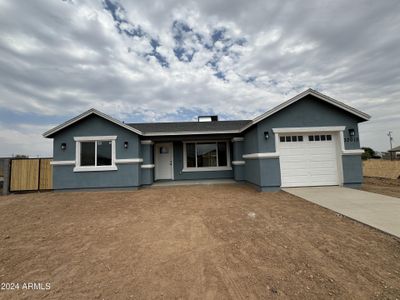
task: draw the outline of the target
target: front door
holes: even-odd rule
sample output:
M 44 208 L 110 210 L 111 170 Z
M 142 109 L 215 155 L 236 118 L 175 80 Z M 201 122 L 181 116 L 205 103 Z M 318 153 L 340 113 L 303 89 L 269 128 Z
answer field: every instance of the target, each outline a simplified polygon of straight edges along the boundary
M 155 180 L 166 179 L 173 179 L 173 144 L 171 143 L 158 143 L 156 144 L 155 145 Z

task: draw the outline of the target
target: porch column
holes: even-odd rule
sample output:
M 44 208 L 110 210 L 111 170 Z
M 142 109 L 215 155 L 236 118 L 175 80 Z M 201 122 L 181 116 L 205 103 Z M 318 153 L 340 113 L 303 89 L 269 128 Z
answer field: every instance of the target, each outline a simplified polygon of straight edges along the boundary
M 243 143 L 244 139 L 243 137 L 234 137 L 232 140 L 232 147 L 233 149 L 232 154 L 233 152 L 232 166 L 234 175 L 234 179 L 237 181 L 243 181 L 244 179 L 244 174 L 245 162 L 242 157 L 244 149 Z
M 143 159 L 143 162 L 141 166 L 141 185 L 149 185 L 153 184 L 154 178 L 154 155 L 153 145 L 154 145 L 153 141 L 149 140 L 141 140 L 141 155 Z

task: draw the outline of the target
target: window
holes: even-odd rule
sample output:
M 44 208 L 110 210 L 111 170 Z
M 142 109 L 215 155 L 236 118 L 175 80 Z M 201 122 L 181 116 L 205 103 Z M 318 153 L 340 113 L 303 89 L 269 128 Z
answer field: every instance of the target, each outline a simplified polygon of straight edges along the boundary
M 331 141 L 332 139 L 332 135 L 310 135 L 309 137 L 309 141 Z
M 184 169 L 199 170 L 211 170 L 230 169 L 229 156 L 229 146 L 228 142 L 225 141 L 221 142 L 194 142 L 184 143 Z
M 303 142 L 303 136 L 280 136 L 280 142 Z
M 75 172 L 86 171 L 102 171 L 117 170 L 117 167 L 115 165 L 115 144 L 116 136 L 109 136 L 103 137 L 75 137 L 76 145 L 76 165 L 74 169 Z

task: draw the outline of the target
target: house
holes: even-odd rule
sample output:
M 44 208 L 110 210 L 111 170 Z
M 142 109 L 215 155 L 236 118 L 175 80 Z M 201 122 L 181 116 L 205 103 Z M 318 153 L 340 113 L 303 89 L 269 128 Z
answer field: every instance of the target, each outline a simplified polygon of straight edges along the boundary
M 98 188 L 129 188 L 150 185 L 159 180 L 231 179 L 247 182 L 255 186 L 261 191 L 274 191 L 284 187 L 341 185 L 353 187 L 360 185 L 362 181 L 361 149 L 359 140 L 358 123 L 369 120 L 369 115 L 316 91 L 309 89 L 252 120 L 218 121 L 216 116 L 203 116 L 196 122 L 144 123 L 123 123 L 99 111 L 92 109 L 44 133 L 44 137 L 53 139 L 53 186 L 55 190 Z
M 398 146 L 393 148 L 389 150 L 388 151 L 389 155 L 389 159 L 400 159 L 400 146 Z

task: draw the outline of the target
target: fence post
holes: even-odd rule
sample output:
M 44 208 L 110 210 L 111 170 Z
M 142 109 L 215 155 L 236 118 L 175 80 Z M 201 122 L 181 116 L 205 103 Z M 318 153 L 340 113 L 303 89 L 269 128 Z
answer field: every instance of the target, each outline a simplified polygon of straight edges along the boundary
M 3 195 L 7 195 L 9 194 L 10 180 L 11 173 L 10 170 L 11 166 L 10 165 L 10 159 L 7 158 L 3 160 Z

